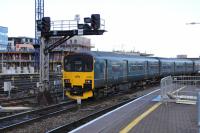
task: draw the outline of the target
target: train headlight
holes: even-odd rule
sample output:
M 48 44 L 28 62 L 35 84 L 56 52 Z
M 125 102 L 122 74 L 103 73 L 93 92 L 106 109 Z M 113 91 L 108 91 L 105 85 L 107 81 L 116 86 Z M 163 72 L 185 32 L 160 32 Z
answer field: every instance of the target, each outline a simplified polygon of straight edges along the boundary
M 70 79 L 64 79 L 64 83 L 70 83 Z
M 92 82 L 92 80 L 85 80 L 86 85 L 87 84 L 91 84 Z

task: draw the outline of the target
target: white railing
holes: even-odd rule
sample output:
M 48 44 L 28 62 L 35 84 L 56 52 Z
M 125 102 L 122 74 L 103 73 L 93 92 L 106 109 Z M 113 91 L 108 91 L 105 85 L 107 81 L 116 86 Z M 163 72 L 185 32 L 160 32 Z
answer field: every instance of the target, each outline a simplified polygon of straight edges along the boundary
M 200 76 L 169 76 L 164 78 L 162 78 L 160 83 L 161 87 L 161 100 L 164 102 L 175 102 L 182 103 L 182 102 L 190 104 L 195 104 L 197 100 L 197 95 L 200 90 Z

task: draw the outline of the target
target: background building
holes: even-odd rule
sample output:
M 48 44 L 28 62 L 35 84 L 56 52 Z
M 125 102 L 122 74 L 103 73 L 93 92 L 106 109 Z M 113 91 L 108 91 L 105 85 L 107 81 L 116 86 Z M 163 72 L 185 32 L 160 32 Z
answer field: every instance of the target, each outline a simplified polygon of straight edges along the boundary
M 34 50 L 33 45 L 35 40 L 34 38 L 26 37 L 8 37 L 8 45 L 7 47 L 8 51 L 21 51 L 19 50 L 24 51 L 29 51 Z
M 89 38 L 77 36 L 75 36 L 71 38 L 56 48 L 55 49 L 55 50 L 59 50 L 72 51 L 90 51 L 92 47 L 93 48 L 95 47 L 91 45 L 91 40 Z M 50 41 L 52 42 L 50 43 L 53 43 L 57 41 L 59 41 L 57 40 L 61 38 L 59 37 L 52 37 Z
M 187 58 L 187 55 L 183 54 L 185 55 L 177 55 L 177 58 Z
M 35 64 L 36 63 L 35 56 L 35 51 L 33 46 L 35 42 L 34 43 L 35 39 L 34 38 L 24 37 L 9 37 L 8 40 L 7 51 L 0 51 L 0 73 L 6 74 L 23 73 L 38 73 L 39 71 Z M 69 52 L 82 51 L 90 51 L 93 46 L 91 46 L 91 42 L 90 39 L 83 37 L 77 36 L 70 39 L 54 49 L 50 54 L 49 57 L 49 66 L 50 72 L 61 72 L 63 57 L 69 53 Z M 54 42 L 58 41 L 61 38 L 55 37 L 50 39 L 50 45 Z
M 8 28 L 6 27 L 0 26 L 0 51 L 5 51 L 7 49 L 8 41 L 8 34 L 7 36 L 8 32 Z
M 77 36 L 75 36 L 73 37 L 62 44 L 54 49 L 50 54 L 49 57 L 49 68 L 50 72 L 55 72 L 60 71 L 61 66 L 62 67 L 63 58 L 66 54 L 67 56 L 69 52 L 86 51 L 91 51 L 91 48 L 95 47 L 91 45 L 91 40 L 89 38 Z M 50 44 L 51 44 L 59 40 L 61 38 L 59 37 L 53 37 L 52 39 L 51 37 Z
M 24 51 L 19 51 L 21 52 L 15 51 L 0 51 L 0 72 L 4 74 L 8 74 L 23 73 L 34 73 L 34 61 L 35 63 L 34 56 L 34 52 Z

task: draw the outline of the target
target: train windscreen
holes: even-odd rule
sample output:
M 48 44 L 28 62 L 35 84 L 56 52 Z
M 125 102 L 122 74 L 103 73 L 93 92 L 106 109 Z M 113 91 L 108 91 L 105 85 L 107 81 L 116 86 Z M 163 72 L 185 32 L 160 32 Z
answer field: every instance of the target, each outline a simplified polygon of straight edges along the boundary
M 91 72 L 93 69 L 93 60 L 92 56 L 86 55 L 68 55 L 70 56 L 66 56 L 64 59 L 64 69 L 65 71 L 76 72 Z

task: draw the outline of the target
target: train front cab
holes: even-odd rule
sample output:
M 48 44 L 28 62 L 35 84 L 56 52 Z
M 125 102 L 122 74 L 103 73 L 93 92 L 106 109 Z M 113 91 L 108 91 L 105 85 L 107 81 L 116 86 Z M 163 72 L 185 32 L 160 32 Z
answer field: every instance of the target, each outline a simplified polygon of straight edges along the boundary
M 81 53 L 83 54 L 75 54 L 69 55 L 64 58 L 64 62 L 63 81 L 64 89 L 66 90 L 65 93 L 69 98 L 74 99 L 86 99 L 93 96 L 94 80 L 94 68 L 93 58 L 91 55 L 85 54 Z

